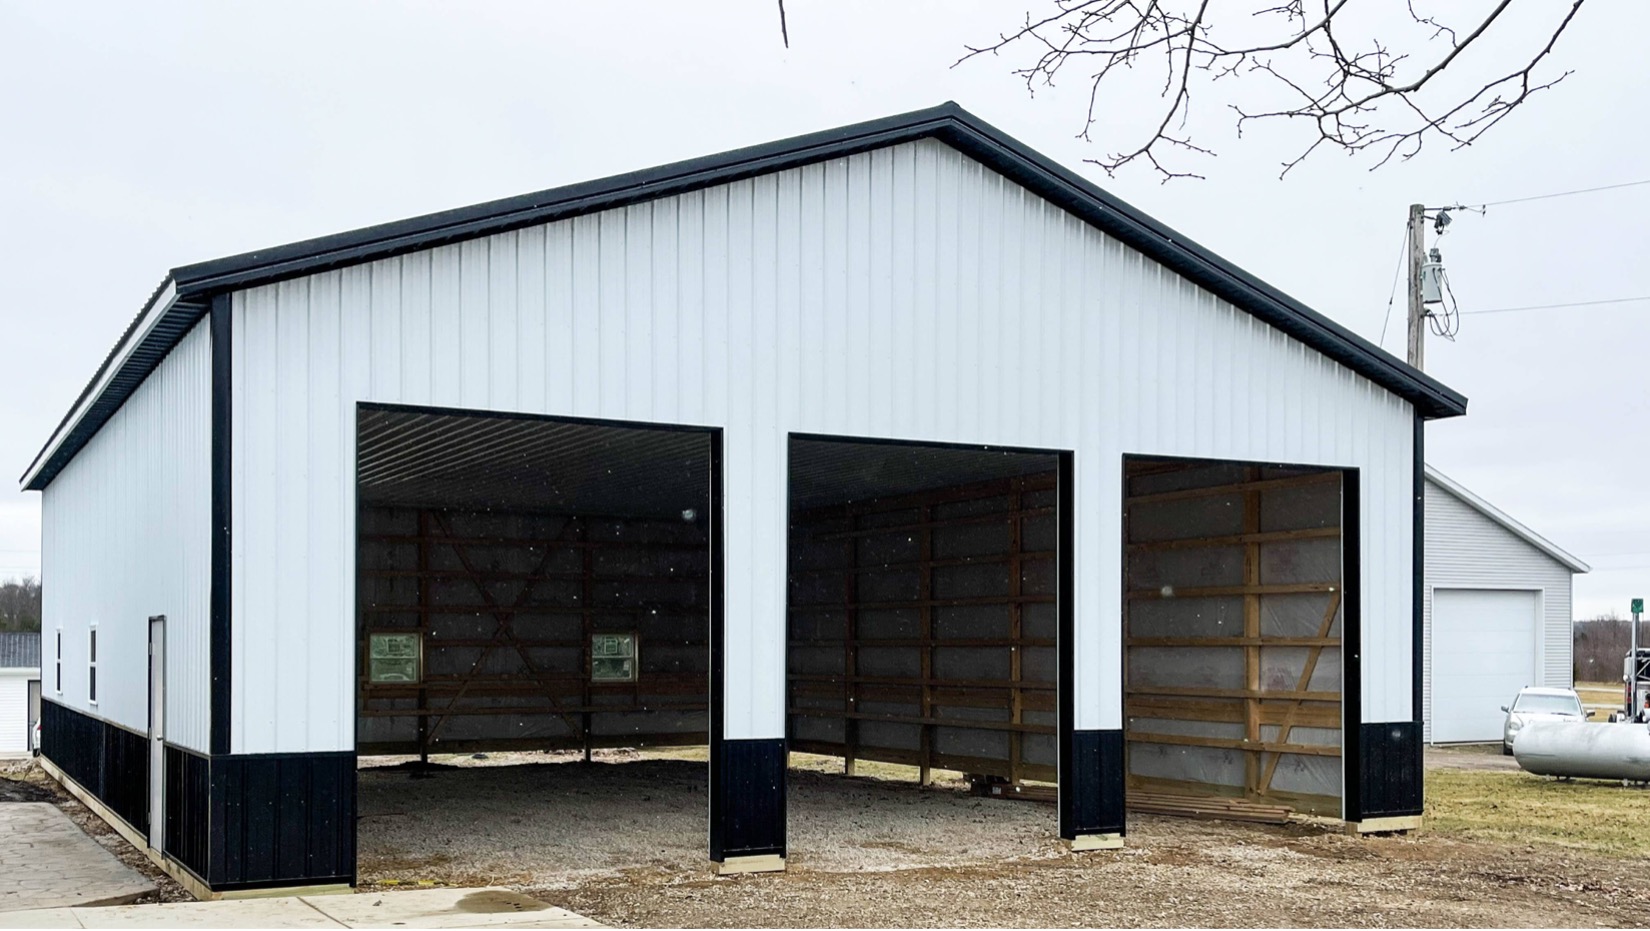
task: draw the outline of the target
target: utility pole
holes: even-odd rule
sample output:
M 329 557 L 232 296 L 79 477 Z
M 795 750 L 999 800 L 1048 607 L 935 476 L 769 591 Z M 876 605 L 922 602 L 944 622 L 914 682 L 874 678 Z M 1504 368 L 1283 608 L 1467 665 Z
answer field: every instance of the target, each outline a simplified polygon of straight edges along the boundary
M 1409 208 L 1408 229 L 1408 303 L 1407 360 L 1410 365 L 1418 369 L 1424 369 L 1425 309 L 1423 301 L 1422 272 L 1425 259 L 1425 207 L 1421 204 L 1412 204 Z

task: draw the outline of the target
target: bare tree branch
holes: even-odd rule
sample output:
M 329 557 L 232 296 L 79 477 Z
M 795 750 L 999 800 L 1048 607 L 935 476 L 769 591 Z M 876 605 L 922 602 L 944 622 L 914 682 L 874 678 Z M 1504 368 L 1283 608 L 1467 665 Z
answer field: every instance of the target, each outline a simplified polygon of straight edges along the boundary
M 1260 41 L 1237 45 L 1221 41 L 1216 27 L 1236 20 L 1230 0 L 1189 0 L 1047 0 L 1051 8 L 1039 16 L 1028 12 L 1021 26 L 979 46 L 970 46 L 956 65 L 984 55 L 1031 53 L 1036 58 L 1011 72 L 1024 81 L 1029 92 L 1049 86 L 1068 68 L 1086 69 L 1089 92 L 1079 138 L 1091 139 L 1104 90 L 1148 58 L 1165 65 L 1161 110 L 1141 139 L 1091 162 L 1109 173 L 1139 161 L 1165 179 L 1201 176 L 1170 163 L 1166 154 L 1214 155 L 1189 135 L 1193 92 L 1238 77 L 1280 97 L 1278 105 L 1252 110 L 1229 102 L 1240 137 L 1251 122 L 1305 121 L 1314 135 L 1282 168 L 1283 175 L 1322 148 L 1374 155 L 1376 167 L 1415 156 L 1430 139 L 1443 139 L 1455 150 L 1472 144 L 1537 92 L 1553 87 L 1571 72 L 1539 77 L 1537 72 L 1586 0 L 1572 0 L 1567 10 L 1547 1 L 1563 17 L 1529 49 L 1485 51 L 1484 35 L 1510 10 L 1516 0 L 1500 0 L 1461 30 L 1427 7 L 1427 0 L 1406 0 L 1407 22 L 1421 29 L 1417 48 L 1399 52 L 1396 37 L 1360 34 L 1348 11 L 1350 0 L 1289 0 L 1250 11 L 1250 24 L 1263 30 Z M 1510 56 L 1518 63 L 1509 70 L 1498 70 L 1475 90 L 1453 90 L 1438 81 L 1440 74 L 1464 71 L 1467 57 L 1480 69 L 1489 54 Z M 1537 8 L 1534 0 L 1517 0 L 1520 10 Z M 1451 14 L 1456 5 L 1436 0 Z

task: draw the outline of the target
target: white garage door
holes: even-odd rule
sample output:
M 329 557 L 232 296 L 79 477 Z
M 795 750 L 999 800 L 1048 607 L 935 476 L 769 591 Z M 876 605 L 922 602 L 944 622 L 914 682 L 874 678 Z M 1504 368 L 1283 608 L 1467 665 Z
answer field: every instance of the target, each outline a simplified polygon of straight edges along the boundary
M 1522 687 L 1537 683 L 1536 633 L 1539 602 L 1538 592 L 1436 589 L 1433 595 L 1431 737 L 1436 742 L 1500 740 L 1504 716 L 1499 707 L 1508 704 Z

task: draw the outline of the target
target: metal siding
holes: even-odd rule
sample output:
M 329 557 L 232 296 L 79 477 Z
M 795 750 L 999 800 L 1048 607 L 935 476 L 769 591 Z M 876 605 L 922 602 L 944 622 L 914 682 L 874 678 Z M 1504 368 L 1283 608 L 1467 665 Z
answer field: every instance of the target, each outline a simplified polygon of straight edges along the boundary
M 1538 632 L 1542 681 L 1533 684 L 1555 687 L 1573 686 L 1572 570 L 1429 480 L 1425 485 L 1426 593 L 1423 605 L 1424 641 L 1423 705 L 1427 712 L 1424 740 L 1431 741 L 1433 655 L 1432 650 L 1432 592 L 1434 588 L 1498 588 L 1542 591 L 1542 625 Z
M 1080 730 L 1120 728 L 1121 458 L 1124 453 L 1235 458 L 1361 468 L 1364 477 L 1364 720 L 1411 718 L 1409 550 L 1412 406 L 938 142 L 922 141 L 312 277 L 305 287 L 264 286 L 236 294 L 235 449 L 235 489 L 235 753 L 352 748 L 353 409 L 356 402 L 415 403 L 725 427 L 728 739 L 784 735 L 786 434 L 800 432 L 1077 450 L 1076 722 Z M 339 514 L 332 541 L 296 533 L 325 508 Z M 293 360 L 281 333 L 308 325 L 308 357 Z M 317 304 L 343 277 L 342 306 Z M 328 425 L 321 443 L 301 425 L 319 417 Z M 329 669 L 310 668 L 304 654 L 330 658 Z M 317 313 L 331 315 L 318 338 Z
M 44 666 L 43 694 L 67 706 L 140 732 L 148 727 L 148 617 L 167 616 L 167 740 L 205 751 L 209 737 L 210 445 L 210 332 L 199 322 L 43 492 Z M 98 625 L 98 704 L 87 702 L 88 628 L 94 620 Z M 63 629 L 63 693 L 58 695 L 51 679 L 57 627 Z
M 26 676 L 5 671 L 0 673 L 0 754 L 22 753 L 29 750 L 27 684 L 36 675 L 32 673 Z

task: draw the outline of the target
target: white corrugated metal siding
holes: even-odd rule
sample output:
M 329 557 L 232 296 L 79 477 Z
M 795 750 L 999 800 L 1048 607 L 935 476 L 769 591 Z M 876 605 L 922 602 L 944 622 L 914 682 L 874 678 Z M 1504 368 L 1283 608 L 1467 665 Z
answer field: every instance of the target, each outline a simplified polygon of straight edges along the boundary
M 0 670 L 0 754 L 12 754 L 25 752 L 29 749 L 28 720 L 28 681 L 38 675 L 33 672 L 27 675 Z
M 1077 450 L 1077 728 L 1120 728 L 1120 484 L 1123 453 L 1218 457 L 1361 467 L 1363 483 L 1365 721 L 1410 720 L 1410 588 L 1412 408 L 1404 401 L 1210 295 L 941 143 L 924 141 L 237 293 L 234 304 L 234 752 L 348 749 L 353 746 L 353 406 L 371 400 L 725 427 L 728 738 L 780 737 L 784 732 L 786 434 L 790 431 Z
M 1430 480 L 1425 483 L 1425 535 L 1424 664 L 1423 694 L 1426 722 L 1423 739 L 1432 740 L 1432 676 L 1444 674 L 1435 663 L 1447 658 L 1432 656 L 1432 593 L 1434 588 L 1497 589 L 1540 591 L 1544 614 L 1537 634 L 1538 642 L 1531 645 L 1542 678 L 1532 684 L 1567 688 L 1573 684 L 1572 597 L 1573 575 L 1572 570 Z
M 203 751 L 208 749 L 210 538 L 210 332 L 204 322 L 196 325 L 43 493 L 43 665 L 51 671 L 56 628 L 63 629 L 63 692 L 57 695 L 49 674 L 43 686 L 46 697 L 137 731 L 148 730 L 148 618 L 165 614 L 168 626 L 167 738 L 175 744 Z M 88 629 L 94 621 L 98 626 L 98 704 L 88 704 Z

